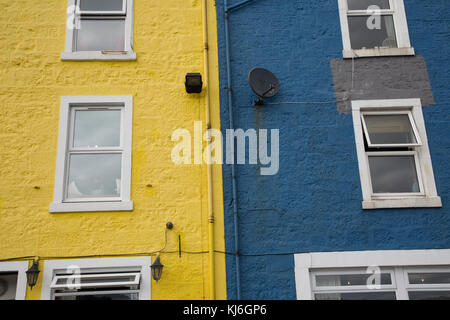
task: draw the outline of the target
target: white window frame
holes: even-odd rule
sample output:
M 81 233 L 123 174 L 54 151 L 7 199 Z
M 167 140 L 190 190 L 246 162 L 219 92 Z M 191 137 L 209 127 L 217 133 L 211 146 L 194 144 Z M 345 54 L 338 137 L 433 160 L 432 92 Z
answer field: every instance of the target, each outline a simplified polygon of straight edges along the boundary
M 77 13 L 80 14 L 80 13 L 85 14 L 97 15 L 114 14 L 126 14 L 127 8 L 127 1 L 125 0 L 123 3 L 122 10 L 120 11 L 85 11 L 81 10 L 79 6 L 77 6 Z
M 15 300 L 25 300 L 26 296 L 27 282 L 26 271 L 28 270 L 29 264 L 27 261 L 16 261 L 12 262 L 0 262 L 0 273 L 14 272 L 15 274 L 17 271 L 17 276 L 16 291 Z
M 129 271 L 134 274 L 136 269 L 140 269 L 139 284 L 139 300 L 151 300 L 151 272 L 150 268 L 151 264 L 151 257 L 121 257 L 119 258 L 78 259 L 64 260 L 46 260 L 44 264 L 42 285 L 41 300 L 52 300 L 55 298 L 52 286 L 56 274 L 60 272 L 64 272 L 78 268 L 83 272 L 85 271 L 94 272 L 125 272 Z M 61 295 L 72 295 L 62 293 Z M 114 293 L 120 293 L 118 290 Z
M 362 275 L 367 274 L 367 269 L 349 270 L 348 268 L 343 270 L 335 269 L 319 270 L 321 271 L 313 270 L 310 272 L 311 276 L 311 286 L 313 293 L 317 293 L 354 292 L 352 293 L 361 292 L 370 292 L 370 289 L 365 285 L 339 286 L 316 286 L 316 276 L 327 275 L 364 274 Z M 376 290 L 379 292 L 391 291 L 396 288 L 396 283 L 393 269 L 385 269 L 381 270 L 381 274 L 390 274 L 392 284 L 386 285 L 380 285 L 380 289 Z M 337 290 L 335 289 L 340 288 Z
M 416 147 L 421 145 L 421 142 L 416 125 L 415 124 L 414 119 L 410 110 L 405 110 L 401 111 L 381 112 L 361 112 L 361 117 L 364 131 L 366 135 L 367 141 L 369 147 L 377 147 L 390 148 L 395 147 L 393 148 L 400 147 Z M 378 115 L 376 116 L 385 115 L 407 115 L 412 129 L 417 142 L 418 143 L 396 144 L 373 144 L 370 139 L 369 131 L 368 131 L 365 119 L 365 115 Z
M 315 292 L 311 275 L 314 275 L 318 269 L 325 269 L 331 274 L 341 274 L 349 268 L 358 268 L 379 267 L 382 271 L 386 268 L 392 270 L 395 276 L 392 280 L 393 286 L 385 286 L 378 292 L 385 291 L 396 291 L 396 296 L 398 300 L 408 300 L 408 289 L 418 289 L 413 286 L 409 285 L 407 281 L 407 272 L 414 270 L 424 270 L 429 271 L 444 266 L 450 266 L 450 249 L 438 249 L 436 250 L 391 250 L 369 251 L 339 252 L 322 252 L 294 254 L 296 291 L 298 300 L 313 300 Z M 439 285 L 441 289 L 446 288 L 448 291 L 448 286 Z M 427 286 L 430 290 L 435 288 Z
M 408 274 L 411 273 L 448 273 L 449 269 L 442 268 L 438 267 L 429 268 L 417 267 L 410 267 L 408 268 L 404 268 L 404 272 L 403 275 L 404 279 L 403 280 L 405 284 L 407 291 L 446 291 L 450 291 L 450 283 L 446 284 L 410 284 Z
M 370 189 L 370 194 L 373 199 L 386 198 L 386 199 L 397 198 L 411 197 L 420 196 L 425 196 L 422 176 L 420 168 L 420 164 L 418 158 L 418 152 L 414 151 L 401 152 L 394 151 L 390 152 L 366 152 L 367 158 L 367 163 L 369 163 L 369 157 L 373 157 L 380 156 L 378 157 L 389 156 L 413 156 L 415 161 L 416 171 L 417 177 L 419 184 L 419 192 L 403 193 L 373 193 L 373 187 L 371 179 L 370 171 L 369 169 Z
M 99 278 L 99 274 L 84 274 L 62 275 L 55 275 L 50 286 L 51 289 L 60 289 L 83 288 L 100 288 L 120 286 L 128 285 L 133 286 L 139 285 L 140 279 L 140 273 L 132 272 L 130 273 L 112 273 L 102 274 L 101 277 L 105 279 L 118 277 L 121 276 L 126 276 L 133 277 L 133 280 L 129 281 L 115 282 L 99 282 L 81 283 L 81 280 L 77 283 L 76 279 Z M 64 280 L 67 282 L 63 284 L 58 284 L 58 282 Z
M 343 58 L 350 58 L 364 57 L 387 56 L 410 55 L 415 55 L 414 49 L 411 45 L 410 40 L 404 4 L 403 0 L 389 0 L 390 4 L 390 9 L 380 10 L 380 14 L 384 15 L 388 14 L 393 16 L 398 48 L 381 48 L 359 49 L 353 50 L 351 47 L 350 34 L 348 22 L 348 16 L 361 16 L 365 15 L 369 16 L 366 10 L 348 10 L 348 4 L 347 0 L 338 0 L 339 11 L 343 46 Z
M 57 158 L 55 177 L 54 199 L 50 206 L 49 211 L 53 213 L 60 212 L 85 212 L 108 211 L 133 211 L 133 203 L 130 198 L 131 196 L 131 159 L 132 137 L 132 96 L 62 96 L 61 100 Z M 118 107 L 122 108 L 121 127 L 121 145 L 122 159 L 120 197 L 108 198 L 104 198 L 66 199 L 66 181 L 68 173 L 68 158 L 72 124 L 71 120 L 74 108 L 85 107 L 96 107 L 103 108 L 110 105 L 114 109 Z
M 118 11 L 111 12 L 107 11 L 101 12 L 101 14 L 126 14 L 125 21 L 125 38 L 124 51 L 76 51 L 74 44 L 75 39 L 74 38 L 76 30 L 70 26 L 74 15 L 76 20 L 81 13 L 95 16 L 99 14 L 99 12 L 91 11 L 86 11 L 80 12 L 79 7 L 76 6 L 78 0 L 68 0 L 67 20 L 66 27 L 66 32 L 65 51 L 61 53 L 61 60 L 66 61 L 80 60 L 81 61 L 98 60 L 125 61 L 136 60 L 136 54 L 133 50 L 133 23 L 134 17 L 133 0 L 124 0 L 124 9 L 122 12 Z
M 391 100 L 358 100 L 352 101 L 352 112 L 356 146 L 363 199 L 362 204 L 363 209 L 396 208 L 421 207 L 442 207 L 441 199 L 437 193 L 425 126 L 420 99 L 393 99 Z M 366 151 L 364 145 L 364 135 L 361 114 L 365 112 L 379 112 L 383 114 L 394 112 L 393 114 L 399 111 L 404 112 L 410 112 L 417 131 L 417 135 L 420 140 L 420 145 L 415 147 L 413 153 L 415 156 L 419 182 L 421 192 L 409 194 L 404 193 L 398 194 L 373 194 L 368 157 L 371 153 Z M 398 153 L 393 151 L 384 153 L 386 155 Z M 406 152 L 399 152 L 398 154 L 406 155 Z M 381 156 L 382 152 L 375 153 Z

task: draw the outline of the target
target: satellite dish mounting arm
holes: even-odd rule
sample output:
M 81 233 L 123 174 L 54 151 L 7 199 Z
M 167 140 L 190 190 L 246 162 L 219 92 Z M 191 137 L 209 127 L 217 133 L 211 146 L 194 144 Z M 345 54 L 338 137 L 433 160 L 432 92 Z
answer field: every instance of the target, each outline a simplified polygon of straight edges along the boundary
M 259 106 L 264 105 L 264 102 L 262 98 L 264 98 L 266 94 L 273 90 L 274 88 L 275 90 L 275 86 L 272 84 L 270 84 L 270 88 L 260 96 L 258 96 L 258 99 L 254 101 L 254 106 Z

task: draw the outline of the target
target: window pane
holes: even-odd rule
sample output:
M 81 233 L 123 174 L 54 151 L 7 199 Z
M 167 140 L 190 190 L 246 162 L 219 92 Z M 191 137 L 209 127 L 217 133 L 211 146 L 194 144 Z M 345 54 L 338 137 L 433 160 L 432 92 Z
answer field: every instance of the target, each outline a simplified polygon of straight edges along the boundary
M 372 144 L 416 144 L 417 142 L 411 125 L 409 116 L 405 114 L 400 115 L 363 115 L 369 136 Z
M 376 193 L 416 193 L 420 192 L 419 182 L 418 180 L 416 168 L 415 159 L 413 155 L 409 156 L 369 156 L 369 163 L 373 192 Z
M 74 132 L 73 147 L 120 147 L 120 134 L 121 114 L 121 110 L 76 110 L 74 118 Z
M 91 295 L 69 296 L 64 296 L 56 297 L 55 300 L 138 300 L 138 294 L 136 293 L 125 294 L 121 293 L 123 294 L 99 294 Z
M 393 19 L 393 15 L 385 15 L 381 16 L 348 16 L 348 22 L 352 49 L 357 49 L 381 47 L 386 48 L 396 48 L 397 44 Z M 377 19 L 380 19 L 379 24 L 374 27 L 371 23 Z
M 396 300 L 395 292 L 369 292 L 355 293 L 350 292 L 346 293 L 327 293 L 315 294 L 315 300 Z
M 68 278 L 60 278 L 56 281 L 56 285 L 75 284 L 81 284 L 104 283 L 127 282 L 131 282 L 135 281 L 136 277 L 136 276 L 125 275 L 125 276 L 106 277 L 102 277 L 100 274 L 98 277 L 88 277 L 74 278 L 69 276 Z
M 320 287 L 321 286 L 352 286 L 371 285 L 373 284 L 371 280 L 373 277 L 368 281 L 372 274 L 344 274 L 340 275 L 316 275 L 316 285 Z M 387 285 L 392 284 L 390 274 L 382 273 L 380 277 L 381 285 Z
M 407 294 L 409 294 L 409 299 L 412 300 L 450 300 L 450 291 L 411 291 Z
M 76 33 L 76 51 L 90 51 L 113 50 L 124 50 L 125 20 L 121 19 L 82 19 L 80 26 Z
M 121 171 L 121 154 L 72 154 L 70 157 L 68 185 L 67 193 L 69 198 L 104 197 L 120 197 Z
M 348 0 L 348 9 L 351 10 L 366 10 L 371 6 L 377 6 L 381 9 L 390 9 L 389 2 L 389 0 Z
M 16 289 L 18 277 L 18 273 L 16 272 L 12 272 L 14 273 L 0 273 L 0 300 L 15 300 L 16 296 Z
M 79 0 L 80 6 L 80 10 L 83 11 L 122 11 L 123 7 L 123 0 Z
M 450 272 L 445 272 L 447 273 L 409 273 L 408 275 L 410 285 L 411 284 L 450 284 Z

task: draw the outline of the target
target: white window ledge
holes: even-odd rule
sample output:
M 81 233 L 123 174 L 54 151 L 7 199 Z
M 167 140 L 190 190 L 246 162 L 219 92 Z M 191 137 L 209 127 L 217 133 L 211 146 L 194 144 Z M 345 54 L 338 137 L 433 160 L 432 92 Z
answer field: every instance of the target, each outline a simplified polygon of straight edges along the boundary
M 343 57 L 346 58 L 373 57 L 388 56 L 404 56 L 415 55 L 414 48 L 410 47 L 404 48 L 374 48 L 370 49 L 348 50 L 343 50 Z
M 133 201 L 127 201 L 117 202 L 110 201 L 112 202 L 93 202 L 63 203 L 56 203 L 54 202 L 50 204 L 49 211 L 51 213 L 76 212 L 87 212 L 110 211 L 133 211 Z
M 442 207 L 442 202 L 440 196 L 434 197 L 411 198 L 393 199 L 375 199 L 362 201 L 363 209 L 372 209 L 395 208 L 418 208 L 433 207 L 438 208 Z
M 137 59 L 136 52 L 131 51 L 117 52 L 92 51 L 91 51 L 80 51 L 76 52 L 61 52 L 61 60 L 66 61 L 133 61 Z

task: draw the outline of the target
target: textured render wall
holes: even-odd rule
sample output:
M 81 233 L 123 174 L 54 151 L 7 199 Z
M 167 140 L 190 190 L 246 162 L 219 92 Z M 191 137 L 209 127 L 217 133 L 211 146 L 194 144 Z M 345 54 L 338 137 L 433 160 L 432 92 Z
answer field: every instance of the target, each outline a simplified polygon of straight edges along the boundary
M 331 251 L 450 248 L 450 169 L 448 155 L 450 150 L 449 115 L 450 93 L 448 89 L 450 69 L 449 61 L 450 33 L 448 21 L 450 6 L 447 0 L 427 1 L 405 0 L 412 45 L 425 60 L 436 104 L 423 108 L 438 192 L 443 202 L 442 209 L 406 209 L 363 211 L 361 207 L 362 197 L 351 115 L 338 112 L 336 103 L 326 103 L 335 99 L 332 73 L 330 66 L 331 60 L 342 58 L 342 45 L 337 0 L 304 1 L 300 0 L 257 0 L 230 14 L 230 21 L 232 83 L 235 126 L 243 129 L 256 128 L 280 129 L 280 170 L 276 176 L 260 176 L 257 166 L 237 166 L 238 177 L 239 237 L 241 258 L 241 291 L 243 299 L 296 299 L 293 255 L 265 256 L 244 256 L 250 254 Z M 261 108 L 245 107 L 252 104 L 254 96 L 247 82 L 247 74 L 254 67 L 266 67 L 278 76 L 282 87 L 279 94 L 269 102 L 287 102 L 316 101 L 322 103 L 267 105 Z M 226 91 L 225 37 L 222 1 L 217 1 L 218 23 L 222 128 L 227 127 L 229 118 Z M 223 166 L 226 243 L 227 251 L 234 251 L 234 232 L 230 165 Z M 227 272 L 228 298 L 236 298 L 235 260 L 233 256 L 227 256 Z
M 169 221 L 174 222 L 174 229 L 168 233 L 167 251 L 178 250 L 177 235 L 181 235 L 182 249 L 188 251 L 207 251 L 207 202 L 205 166 L 176 166 L 171 162 L 172 132 L 178 128 L 185 128 L 193 132 L 193 121 L 204 119 L 204 95 L 187 95 L 184 88 L 184 77 L 187 72 L 203 72 L 202 14 L 200 1 L 153 1 L 135 0 L 134 49 L 137 53 L 137 62 L 61 62 L 60 55 L 64 50 L 67 0 L 38 1 L 3 1 L 0 16 L 1 77 L 0 88 L 0 258 L 27 256 L 66 256 L 114 254 L 157 251 L 163 246 L 165 224 Z M 134 212 L 49 214 L 48 208 L 53 196 L 60 100 L 62 95 L 133 95 L 132 196 Z M 160 259 L 165 266 L 163 278 L 158 284 L 152 283 L 152 299 L 202 299 L 208 297 L 208 266 L 207 255 L 163 254 Z M 221 179 L 215 168 L 217 244 L 221 250 Z M 218 258 L 218 297 L 225 297 L 223 266 Z M 218 98 L 212 96 L 213 124 L 218 126 Z M 210 34 L 215 35 L 214 7 L 210 4 Z M 28 298 L 39 299 L 41 290 L 39 282 L 36 289 L 28 293 Z M 217 78 L 217 57 L 212 60 L 211 79 Z M 210 45 L 213 53 L 216 46 Z

